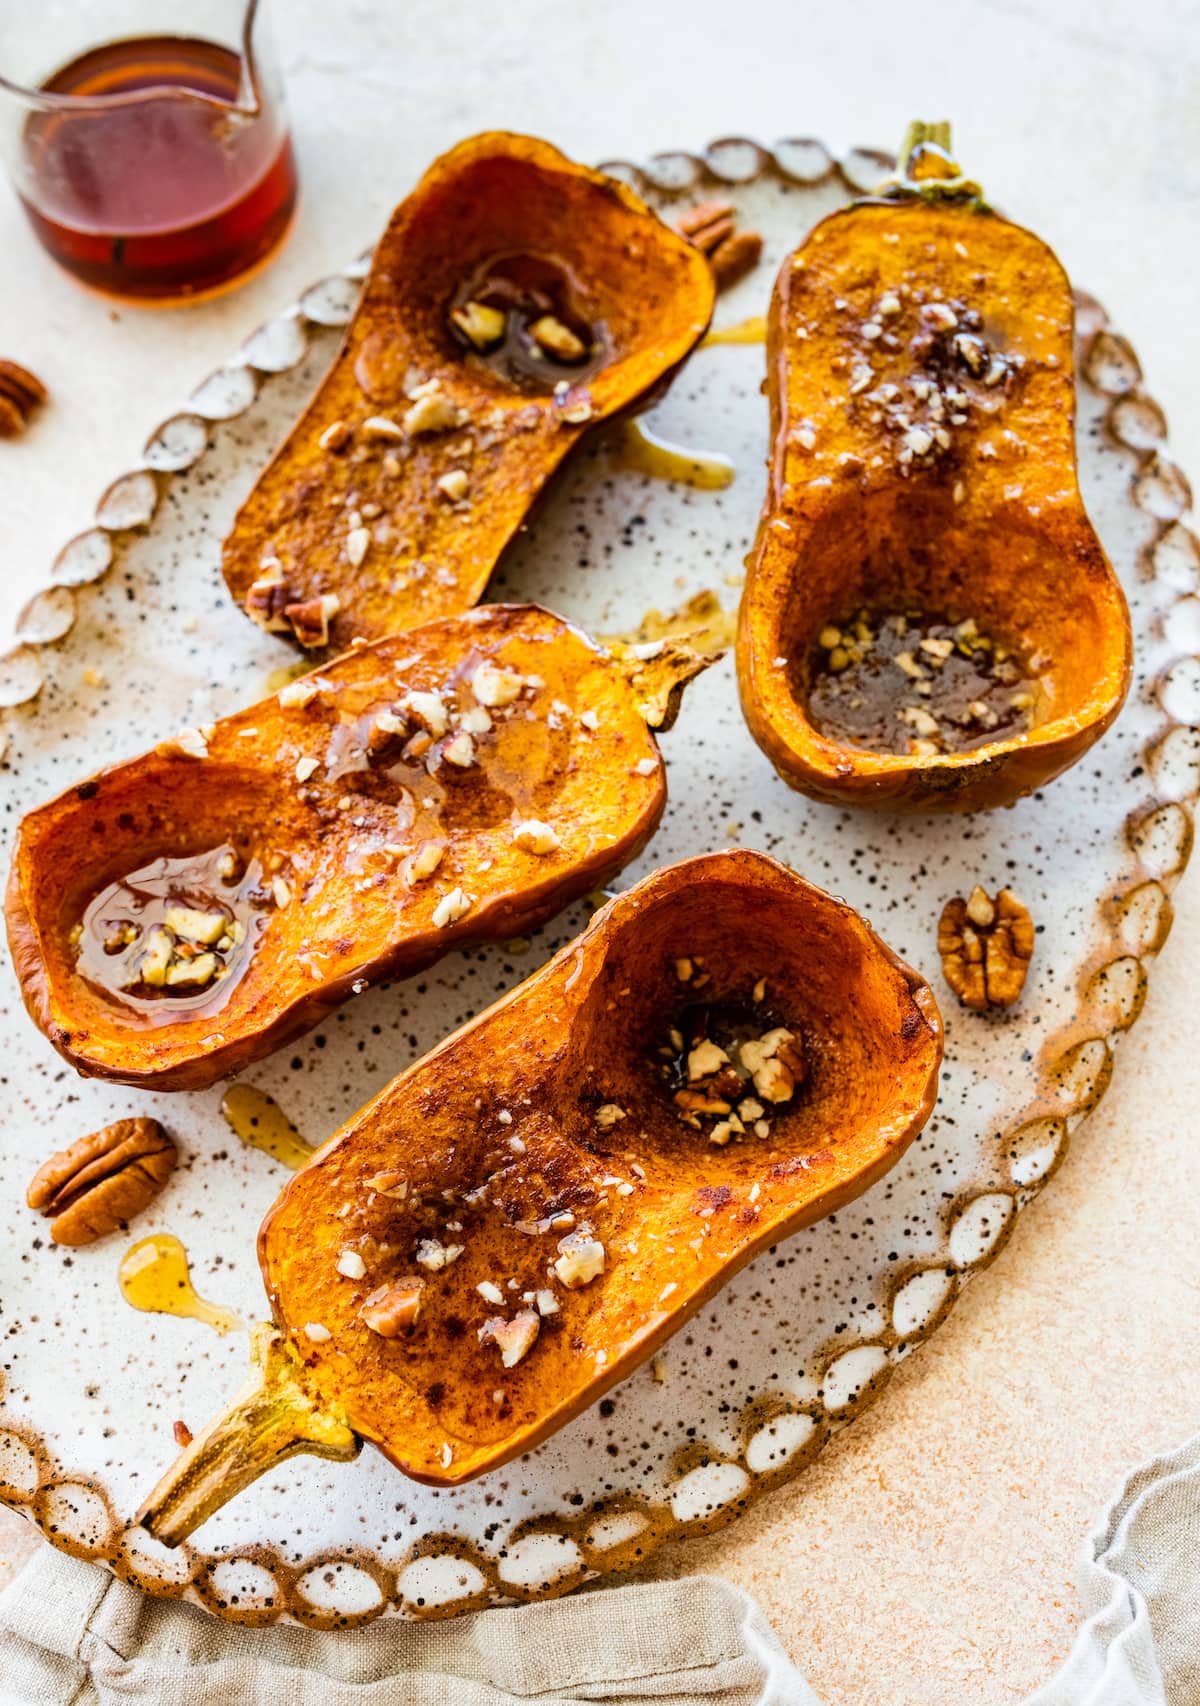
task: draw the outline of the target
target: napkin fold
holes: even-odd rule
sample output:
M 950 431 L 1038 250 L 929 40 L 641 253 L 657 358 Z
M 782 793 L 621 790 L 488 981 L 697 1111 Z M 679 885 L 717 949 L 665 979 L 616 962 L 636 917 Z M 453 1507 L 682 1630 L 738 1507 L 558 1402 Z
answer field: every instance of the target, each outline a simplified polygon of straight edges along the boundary
M 45 1546 L 0 1598 L 0 1706 L 383 1706 L 481 1706 L 669 1703 L 673 1706 L 819 1706 L 818 1698 L 786 1657 L 758 1606 L 742 1591 L 716 1578 L 698 1577 L 582 1592 L 572 1597 L 427 1624 L 383 1618 L 359 1630 L 322 1633 L 286 1626 L 250 1630 L 221 1622 L 189 1604 L 145 1597 L 96 1566 L 69 1558 Z M 1196 1706 L 1200 1699 L 1200 1435 L 1133 1471 L 1088 1537 L 1079 1557 L 1078 1574 L 1086 1620 L 1064 1666 L 1025 1706 Z
M 629 1706 L 667 1702 L 672 1706 L 819 1706 L 816 1697 L 789 1662 L 755 1602 L 730 1584 L 708 1577 L 626 1586 L 444 1621 L 415 1623 L 383 1618 L 357 1630 L 323 1633 L 287 1626 L 252 1629 L 229 1625 L 186 1603 L 147 1597 L 95 1566 L 63 1555 L 44 1546 L 0 1598 L 0 1706 L 314 1706 L 501 1706 L 530 1701 L 545 1706 L 616 1702 Z
M 1200 1438 L 1199 1434 L 1180 1447 L 1140 1465 L 1129 1476 L 1085 1542 L 1077 1562 L 1077 1579 L 1087 1619 L 1063 1668 L 1027 1701 L 1026 1706 L 1195 1706 L 1200 1700 Z

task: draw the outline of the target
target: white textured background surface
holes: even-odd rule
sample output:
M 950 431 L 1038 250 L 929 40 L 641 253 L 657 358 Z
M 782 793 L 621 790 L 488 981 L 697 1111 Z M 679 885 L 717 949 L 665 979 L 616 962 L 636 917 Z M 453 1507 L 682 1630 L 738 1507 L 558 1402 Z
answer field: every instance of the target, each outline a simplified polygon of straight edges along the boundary
M 1150 389 L 1168 411 L 1174 455 L 1200 479 L 1200 314 L 1200 6 L 1184 0 L 963 0 L 957 6 L 860 0 L 853 6 L 772 0 L 616 0 L 589 10 L 532 0 L 337 4 L 275 0 L 304 193 L 297 229 L 278 263 L 243 292 L 214 305 L 170 313 L 112 310 L 59 276 L 28 235 L 14 200 L 0 187 L 0 349 L 42 373 L 55 399 L 23 441 L 0 446 L 0 632 L 42 577 L 58 544 L 84 524 L 103 484 L 134 461 L 147 430 L 272 309 L 367 242 L 430 156 L 465 133 L 492 125 L 539 130 L 582 159 L 700 145 L 718 133 L 819 135 L 837 149 L 856 142 L 894 147 L 909 116 L 952 117 L 960 156 L 1004 208 L 1051 240 L 1076 280 L 1097 294 L 1139 349 Z M 1193 966 L 1200 955 L 1200 887 L 1181 890 L 1179 917 L 1138 1028 L 1122 1050 L 1113 1088 L 1048 1193 L 1028 1211 L 1008 1248 L 929 1346 L 900 1371 L 879 1407 L 825 1452 L 813 1471 L 720 1536 L 663 1564 L 722 1571 L 753 1590 L 825 1701 L 962 1706 L 1015 1700 L 1044 1677 L 1073 1635 L 1072 1552 L 1123 1466 L 1200 1424 L 1194 1328 L 1200 1277 L 1194 1206 L 1200 1198 Z M 0 1512 L 0 1579 L 32 1543 L 24 1524 Z

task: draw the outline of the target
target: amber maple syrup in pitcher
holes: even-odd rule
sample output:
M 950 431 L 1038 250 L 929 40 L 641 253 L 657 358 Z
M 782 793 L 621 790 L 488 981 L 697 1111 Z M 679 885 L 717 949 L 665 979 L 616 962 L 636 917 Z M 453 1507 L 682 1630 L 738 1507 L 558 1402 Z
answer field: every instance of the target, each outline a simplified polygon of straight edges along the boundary
M 193 36 L 149 35 L 96 46 L 67 63 L 39 86 L 41 96 L 67 98 L 30 112 L 23 125 L 18 191 L 37 235 L 53 257 L 84 283 L 116 296 L 145 300 L 191 297 L 217 290 L 265 260 L 284 237 L 295 205 L 297 173 L 282 107 L 262 94 L 253 64 L 227 46 Z

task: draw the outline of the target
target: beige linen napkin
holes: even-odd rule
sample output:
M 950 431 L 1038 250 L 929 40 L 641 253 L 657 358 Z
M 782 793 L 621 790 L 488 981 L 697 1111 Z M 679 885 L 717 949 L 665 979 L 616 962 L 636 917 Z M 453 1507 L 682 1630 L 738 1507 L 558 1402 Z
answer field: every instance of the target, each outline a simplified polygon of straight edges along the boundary
M 384 1618 L 358 1630 L 321 1633 L 290 1627 L 248 1629 L 226 1624 L 187 1604 L 145 1597 L 94 1565 L 73 1560 L 45 1546 L 0 1598 L 0 1706 L 309 1706 L 506 1706 L 515 1700 L 562 1706 L 583 1702 L 670 1703 L 674 1706 L 819 1706 L 816 1697 L 789 1663 L 755 1602 L 730 1584 L 708 1577 L 621 1587 L 422 1625 Z

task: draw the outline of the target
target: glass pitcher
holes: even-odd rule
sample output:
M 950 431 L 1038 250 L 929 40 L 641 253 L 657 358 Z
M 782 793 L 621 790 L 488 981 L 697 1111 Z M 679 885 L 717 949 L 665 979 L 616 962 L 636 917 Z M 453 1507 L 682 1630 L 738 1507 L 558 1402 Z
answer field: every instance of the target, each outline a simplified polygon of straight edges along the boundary
M 280 80 L 259 0 L 43 0 L 35 7 L 11 6 L 0 20 L 0 140 L 15 189 L 37 236 L 54 259 L 85 284 L 117 297 L 147 302 L 192 299 L 227 287 L 267 261 L 288 230 L 296 199 L 296 174 Z

